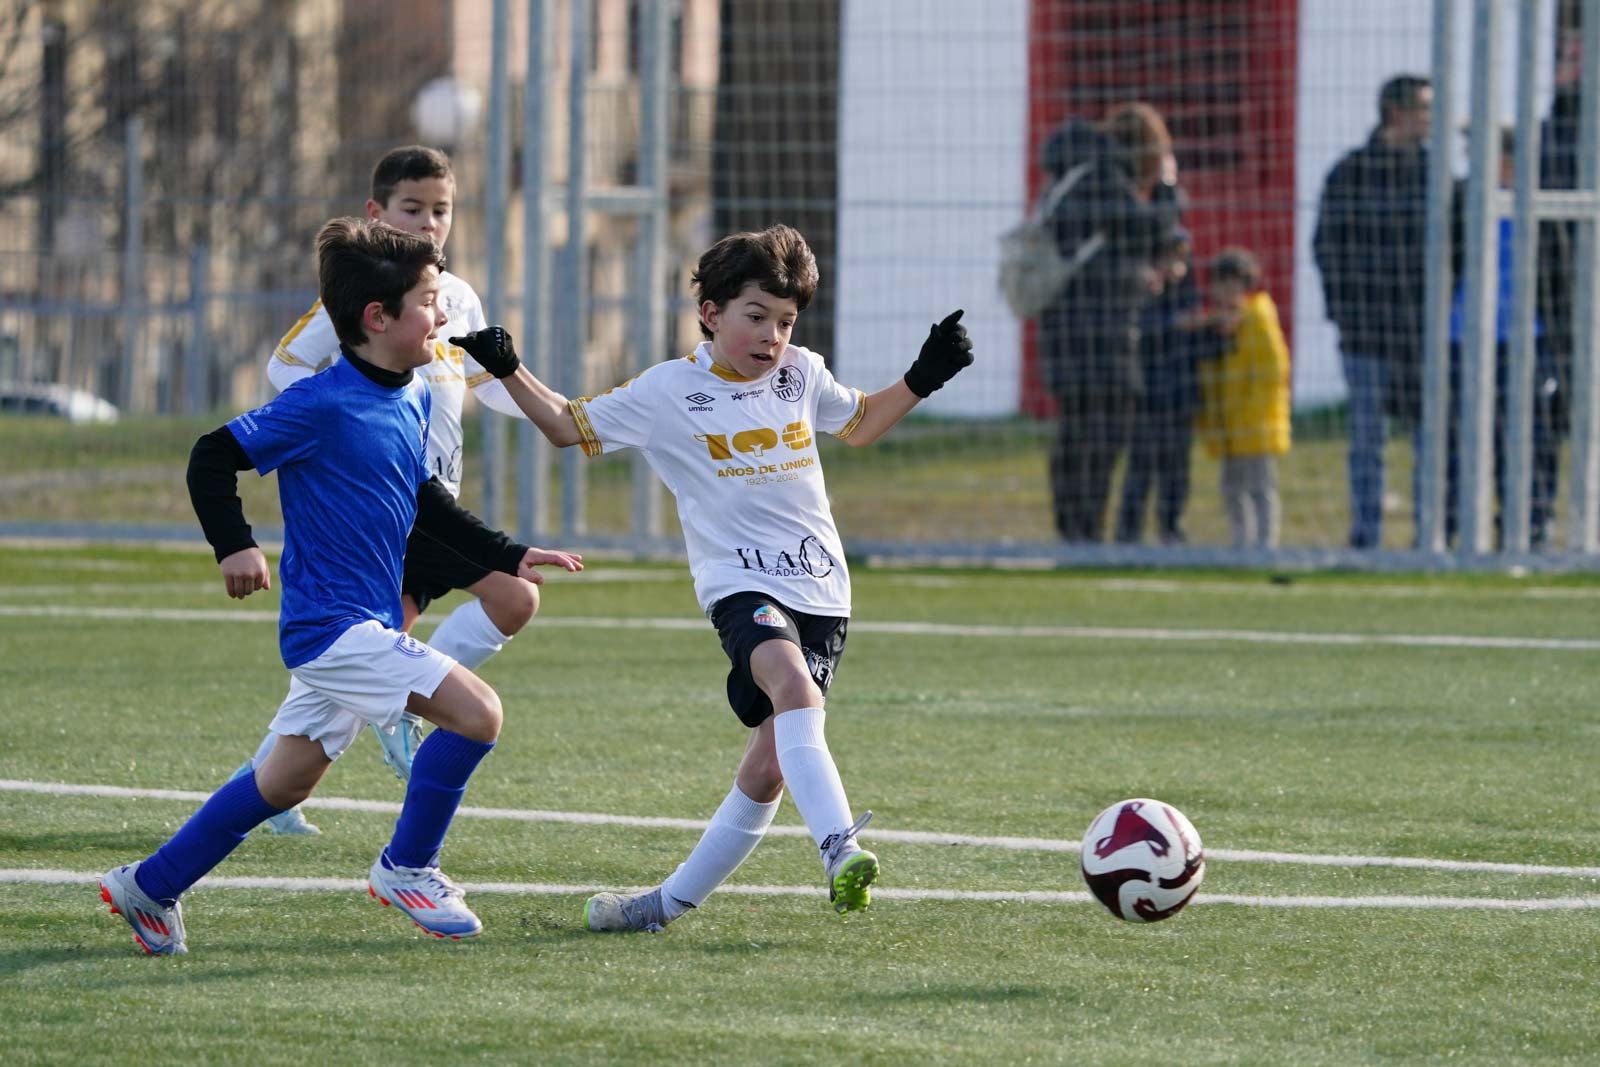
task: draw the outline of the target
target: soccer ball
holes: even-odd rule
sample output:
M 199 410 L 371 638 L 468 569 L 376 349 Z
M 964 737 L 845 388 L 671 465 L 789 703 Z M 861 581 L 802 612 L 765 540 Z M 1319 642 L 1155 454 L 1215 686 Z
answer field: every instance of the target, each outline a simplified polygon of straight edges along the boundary
M 1120 801 L 1095 816 L 1082 840 L 1081 871 L 1089 890 L 1115 917 L 1132 922 L 1157 922 L 1175 915 L 1193 898 L 1204 877 L 1204 856 L 1201 839 L 1188 819 L 1178 809 L 1153 799 L 1141 798 Z

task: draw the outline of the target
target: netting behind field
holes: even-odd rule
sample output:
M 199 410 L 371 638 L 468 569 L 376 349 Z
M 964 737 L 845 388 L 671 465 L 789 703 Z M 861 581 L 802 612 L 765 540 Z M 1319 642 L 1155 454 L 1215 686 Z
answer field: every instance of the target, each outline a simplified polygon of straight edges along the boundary
M 698 254 L 721 234 L 786 221 L 808 236 L 822 271 L 821 291 L 794 331 L 845 382 L 871 393 L 904 372 L 933 321 L 961 306 L 979 360 L 873 449 L 824 448 L 833 502 L 847 544 L 1013 550 L 1018 546 L 1411 547 L 1416 532 L 1412 480 L 1420 409 L 1426 162 L 1416 144 L 1400 144 L 1329 196 L 1330 174 L 1380 126 L 1380 89 L 1397 75 L 1430 73 L 1434 6 L 1424 0 L 679 0 L 659 10 L 646 0 L 592 0 L 577 44 L 568 0 L 535 0 L 547 14 L 544 182 L 520 173 L 530 3 L 509 2 L 504 133 L 490 127 L 491 3 L 175 3 L 23 5 L 0 29 L 1 118 L 0 383 L 59 383 L 117 403 L 128 421 L 191 415 L 193 428 L 139 431 L 102 446 L 155 480 L 182 477 L 169 440 L 267 398 L 262 372 L 273 345 L 316 295 L 310 242 L 327 216 L 362 213 L 372 163 L 387 148 L 427 137 L 454 155 L 458 189 L 449 265 L 487 296 L 489 256 L 500 255 L 499 315 L 541 367 L 583 353 L 573 391 L 594 393 L 698 341 L 688 275 Z M 1574 229 L 1552 223 L 1541 246 L 1541 332 L 1532 445 L 1536 541 L 1564 544 Z M 640 81 L 653 46 L 667 55 L 665 313 L 659 350 L 641 353 L 641 218 L 616 206 L 640 186 L 648 117 Z M 1088 164 L 1043 225 L 1061 255 L 1099 248 L 1038 314 L 1018 318 L 998 286 L 1002 235 L 1040 205 L 1063 175 Z M 650 534 L 626 459 L 583 464 L 584 494 L 561 497 L 559 465 L 539 509 L 546 526 L 626 541 Z M 1560 63 L 1586 3 L 1547 0 L 1540 116 L 1547 116 L 1545 186 L 1576 185 L 1573 65 Z M 536 352 L 521 303 L 524 189 L 544 189 L 551 237 L 550 348 Z M 0 520 L 187 521 L 158 511 L 171 494 L 66 501 L 35 486 L 0 503 Z M 586 72 L 584 170 L 592 206 L 578 227 L 564 216 L 573 49 Z M 507 212 L 489 233 L 489 160 L 498 136 L 510 142 Z M 468 432 L 466 502 L 483 499 L 482 431 Z M 88 432 L 68 429 L 55 463 L 71 464 Z M 518 493 L 516 446 L 500 471 L 505 501 Z M 581 229 L 582 257 L 563 246 Z M 669 505 L 660 534 L 677 534 Z

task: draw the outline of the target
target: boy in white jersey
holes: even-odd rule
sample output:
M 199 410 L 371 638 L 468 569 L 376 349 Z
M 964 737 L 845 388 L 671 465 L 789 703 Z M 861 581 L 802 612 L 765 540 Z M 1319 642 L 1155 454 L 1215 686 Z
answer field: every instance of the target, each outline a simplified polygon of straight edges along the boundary
M 483 565 L 520 581 L 539 582 L 538 564 L 581 570 L 579 556 L 518 545 L 463 510 L 425 462 L 431 395 L 412 373 L 434 359 L 434 339 L 446 319 L 437 304 L 442 255 L 433 243 L 378 222 L 336 218 L 318 237 L 319 286 L 342 341 L 339 363 L 200 439 L 191 454 L 187 479 L 193 504 L 231 597 L 241 598 L 270 587 L 270 570 L 249 529 L 237 493 L 237 471 L 276 472 L 285 522 L 278 644 L 293 682 L 271 725 L 281 738 L 261 766 L 227 781 L 153 855 L 113 869 L 101 879 L 101 898 L 128 922 L 144 952 L 163 955 L 187 952 L 180 896 L 235 849 L 255 825 L 304 800 L 366 724 L 393 725 L 409 705 L 437 726 L 419 749 L 395 831 L 369 872 L 369 893 L 438 938 L 473 937 L 483 929 L 458 888 L 439 868 L 439 850 L 474 769 L 494 746 L 504 716 L 498 695 L 471 670 L 400 631 L 402 562 L 413 523 Z M 513 373 L 514 360 L 490 364 L 501 375 Z
M 432 633 L 428 643 L 475 671 L 531 620 L 539 606 L 538 587 L 472 563 L 419 530 L 408 542 L 403 583 L 403 630 L 408 632 L 433 600 L 459 588 L 474 596 L 451 612 Z M 498 381 L 463 350 L 443 339 L 484 329 L 487 325 L 479 298 L 467 281 L 441 270 L 439 306 L 448 321 L 436 338 L 434 359 L 416 372 L 432 392 L 432 410 L 428 446 L 428 465 L 453 496 L 461 493 L 463 444 L 462 409 L 468 388 L 492 410 L 519 417 L 523 415 Z M 415 145 L 391 149 L 374 167 L 366 216 L 430 239 L 442 252 L 452 226 L 455 185 L 449 156 L 436 149 Z M 268 364 L 268 378 L 279 392 L 338 359 L 339 341 L 327 310 L 319 300 L 280 341 Z M 409 711 L 396 728 L 372 728 L 383 747 L 385 761 L 404 781 L 421 738 L 420 719 Z M 318 834 L 297 806 L 268 821 L 267 826 L 279 834 Z M 261 764 L 277 740 L 269 731 L 251 759 L 235 773 L 240 775 Z
M 601 396 L 568 401 L 520 369 L 504 380 L 509 393 L 556 446 L 580 445 L 590 457 L 630 446 L 640 449 L 676 498 L 698 599 L 710 618 L 732 663 L 726 688 L 732 709 L 752 731 L 731 790 L 689 856 L 659 887 L 633 895 L 598 893 L 585 906 L 585 926 L 592 931 L 658 930 L 707 898 L 747 857 L 766 832 L 786 785 L 820 851 L 834 908 L 842 913 L 867 907 L 879 862 L 855 841 L 871 812 L 854 821 L 824 734 L 824 698 L 842 654 L 851 607 L 848 572 L 824 486 L 814 435 L 826 431 L 856 446 L 876 441 L 922 400 L 972 362 L 971 345 L 957 311 L 934 326 L 904 378 L 869 396 L 838 384 L 819 355 L 788 343 L 796 318 L 812 299 L 818 279 L 814 256 L 797 230 L 776 226 L 723 238 L 701 257 L 693 278 L 704 342 L 689 356 L 659 364 Z M 484 361 L 514 353 L 509 336 L 493 331 L 463 342 Z

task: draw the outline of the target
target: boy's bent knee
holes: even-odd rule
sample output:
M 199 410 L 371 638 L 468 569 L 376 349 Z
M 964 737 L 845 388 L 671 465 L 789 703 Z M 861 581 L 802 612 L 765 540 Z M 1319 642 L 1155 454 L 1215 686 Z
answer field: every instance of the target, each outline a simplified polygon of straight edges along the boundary
M 496 581 L 490 596 L 480 598 L 491 622 L 504 634 L 511 637 L 528 624 L 537 613 L 540 603 L 538 587 L 531 583 L 508 575 L 505 581 Z
M 822 707 L 824 703 L 823 693 L 808 673 L 801 672 L 776 679 L 766 693 L 777 714 L 800 708 Z
M 504 718 L 500 698 L 493 688 L 467 668 L 456 665 L 430 698 L 414 694 L 409 707 L 433 724 L 475 741 L 487 743 L 497 739 Z
M 472 740 L 484 743 L 496 742 L 503 724 L 503 710 L 501 702 L 494 690 L 488 689 L 484 699 L 463 714 L 460 728 L 455 731 Z

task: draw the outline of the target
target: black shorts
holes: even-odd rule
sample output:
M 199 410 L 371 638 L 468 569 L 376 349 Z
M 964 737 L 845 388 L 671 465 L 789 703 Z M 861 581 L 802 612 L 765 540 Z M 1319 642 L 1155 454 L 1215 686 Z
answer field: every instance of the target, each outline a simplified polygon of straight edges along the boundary
M 490 574 L 491 570 L 470 561 L 448 546 L 419 530 L 413 529 L 408 539 L 402 579 L 402 593 L 413 598 L 420 612 L 425 611 L 432 601 L 455 589 L 466 589 Z
M 767 594 L 750 592 L 730 595 L 714 603 L 710 616 L 732 665 L 726 683 L 729 703 L 741 722 L 752 729 L 759 726 L 774 713 L 771 703 L 750 674 L 750 657 L 758 645 L 774 639 L 787 640 L 802 649 L 811 677 L 826 696 L 843 653 L 847 632 L 848 618 L 812 615 L 791 610 Z

